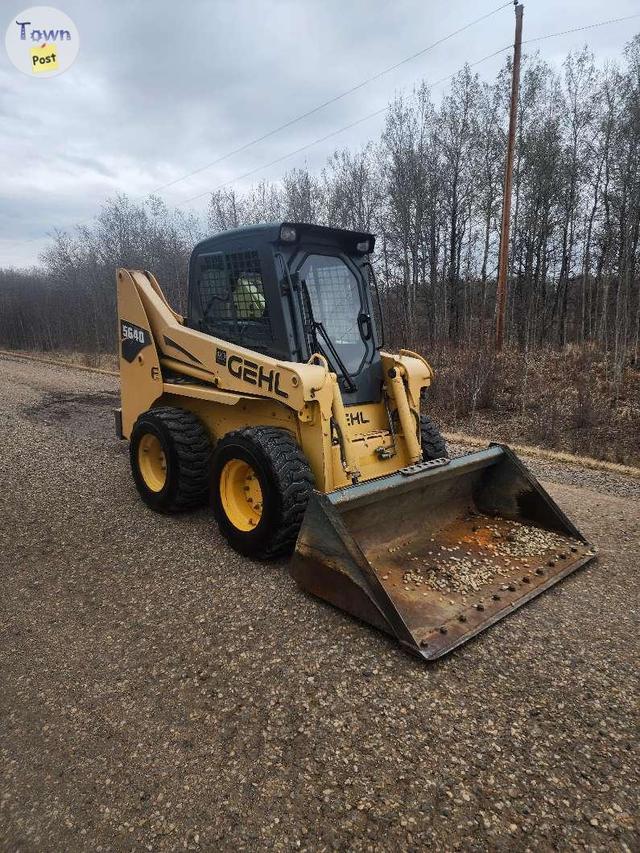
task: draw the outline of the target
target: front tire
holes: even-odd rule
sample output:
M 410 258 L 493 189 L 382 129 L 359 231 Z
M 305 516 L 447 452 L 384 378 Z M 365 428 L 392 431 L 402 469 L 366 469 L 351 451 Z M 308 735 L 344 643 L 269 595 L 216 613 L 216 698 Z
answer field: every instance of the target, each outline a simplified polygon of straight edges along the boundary
M 229 433 L 218 442 L 213 458 L 211 490 L 214 513 L 222 533 L 232 547 L 242 554 L 261 559 L 269 559 L 289 552 L 293 549 L 313 486 L 313 478 L 307 462 L 292 435 L 285 430 L 268 427 L 251 427 Z
M 422 457 L 423 461 L 429 461 L 442 458 L 448 458 L 449 455 L 445 440 L 436 424 L 425 415 L 420 415 L 420 430 L 422 453 Z
M 159 407 L 147 411 L 139 416 L 133 428 L 130 443 L 130 461 L 133 477 L 140 496 L 149 507 L 160 512 L 172 512 L 186 510 L 200 506 L 206 502 L 208 495 L 211 449 L 208 432 L 200 420 L 192 412 L 172 407 Z

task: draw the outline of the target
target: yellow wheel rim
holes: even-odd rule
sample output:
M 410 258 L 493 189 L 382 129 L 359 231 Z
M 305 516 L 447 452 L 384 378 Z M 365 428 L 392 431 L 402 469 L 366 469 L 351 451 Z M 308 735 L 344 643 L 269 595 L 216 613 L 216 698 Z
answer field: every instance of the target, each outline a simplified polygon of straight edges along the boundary
M 147 487 L 154 492 L 160 492 L 166 483 L 167 473 L 167 466 L 165 454 L 159 439 L 151 433 L 146 433 L 142 437 L 138 446 L 138 466 Z
M 229 521 L 239 530 L 247 532 L 255 529 L 261 519 L 263 510 L 263 499 L 262 490 L 257 476 L 252 466 L 240 459 L 232 459 L 225 464 L 222 470 L 220 480 L 220 494 L 222 506 Z

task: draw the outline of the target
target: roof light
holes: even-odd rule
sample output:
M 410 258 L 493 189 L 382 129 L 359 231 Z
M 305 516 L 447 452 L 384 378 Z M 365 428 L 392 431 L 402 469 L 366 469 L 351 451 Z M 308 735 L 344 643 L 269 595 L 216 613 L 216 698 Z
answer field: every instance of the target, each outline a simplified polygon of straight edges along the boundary
M 291 226 L 287 225 L 283 225 L 280 230 L 280 240 L 286 242 L 295 242 L 297 238 L 296 230 Z
M 370 241 L 366 240 L 357 243 L 356 246 L 357 251 L 364 253 L 370 252 Z

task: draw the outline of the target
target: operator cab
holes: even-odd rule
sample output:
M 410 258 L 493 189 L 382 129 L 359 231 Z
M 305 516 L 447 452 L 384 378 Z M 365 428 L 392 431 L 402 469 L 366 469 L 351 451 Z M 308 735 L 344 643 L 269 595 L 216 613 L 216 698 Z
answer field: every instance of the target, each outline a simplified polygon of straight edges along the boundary
M 379 402 L 382 391 L 382 373 L 379 352 L 382 342 L 374 321 L 372 295 L 377 299 L 377 288 L 369 257 L 374 248 L 375 237 L 369 234 L 300 223 L 284 223 L 243 227 L 206 239 L 194 247 L 189 266 L 188 326 L 207 334 L 283 361 L 307 362 L 314 353 L 322 354 L 339 380 L 345 404 Z

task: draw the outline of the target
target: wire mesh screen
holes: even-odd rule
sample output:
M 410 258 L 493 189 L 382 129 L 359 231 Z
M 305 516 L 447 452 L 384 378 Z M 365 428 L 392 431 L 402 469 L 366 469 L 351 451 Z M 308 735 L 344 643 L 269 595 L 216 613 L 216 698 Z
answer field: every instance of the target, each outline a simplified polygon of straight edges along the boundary
M 205 330 L 232 342 L 255 346 L 266 345 L 272 341 L 272 330 L 265 295 L 259 256 L 256 251 L 241 251 L 233 253 L 217 253 L 200 256 L 199 289 Z
M 306 261 L 303 277 L 306 281 L 313 312 L 317 320 L 321 320 L 327 332 L 335 343 L 350 343 L 359 338 L 357 319 L 360 309 L 360 296 L 356 279 L 340 259 L 315 256 Z
M 264 293 L 259 257 L 256 251 L 247 251 L 230 254 L 227 257 L 230 267 L 234 290 L 233 298 L 237 320 L 263 321 L 268 327 L 269 323 L 268 313 Z
M 213 254 L 200 256 L 199 290 L 203 316 L 209 323 L 218 320 L 233 320 L 231 296 L 231 279 L 227 271 L 224 253 Z
M 342 259 L 334 256 L 310 255 L 300 267 L 300 276 L 305 282 L 314 319 L 322 328 L 330 340 L 338 357 L 328 358 L 335 371 L 344 370 L 352 374 L 359 371 L 366 357 L 367 345 L 363 339 L 358 326 L 358 318 L 361 312 L 361 296 L 358 281 L 355 275 Z

